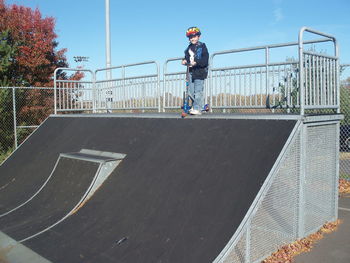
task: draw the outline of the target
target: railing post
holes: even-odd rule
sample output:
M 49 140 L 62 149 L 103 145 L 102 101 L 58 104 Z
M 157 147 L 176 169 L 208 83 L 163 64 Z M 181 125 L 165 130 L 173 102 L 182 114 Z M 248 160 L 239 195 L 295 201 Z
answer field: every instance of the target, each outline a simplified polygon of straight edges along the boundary
M 213 110 L 213 80 L 212 71 L 213 65 L 213 61 L 215 54 L 212 54 L 209 61 L 209 92 L 209 110 L 212 114 Z
M 122 103 L 124 110 L 126 107 L 126 100 L 125 102 L 126 97 L 125 82 L 125 66 L 122 66 L 122 83 L 123 99 Z
M 339 58 L 339 49 L 337 40 L 334 38 L 335 57 L 337 58 L 336 63 L 336 82 L 335 87 L 337 94 L 337 112 L 338 114 L 341 113 L 340 110 L 340 75 Z
M 302 27 L 299 32 L 298 44 L 299 48 L 299 80 L 300 100 L 300 115 L 304 115 L 305 113 L 305 95 L 304 78 L 304 74 L 303 47 L 303 34 L 306 28 L 304 27 Z
M 163 112 L 165 112 L 166 103 L 165 99 L 166 101 L 166 81 L 167 65 L 168 61 L 167 60 L 164 64 L 163 69 L 163 92 L 162 90 L 163 98 Z
M 249 219 L 247 223 L 246 233 L 245 248 L 244 263 L 248 263 L 251 262 L 251 230 L 251 219 Z
M 266 98 L 268 98 L 269 94 L 269 62 L 270 64 L 269 59 L 269 47 L 266 47 L 265 50 L 265 63 L 266 77 L 265 81 L 266 89 Z
M 16 109 L 16 104 L 15 93 L 15 89 L 16 88 L 12 87 L 12 94 L 13 110 L 13 117 L 14 133 L 14 137 L 15 147 L 17 150 L 18 146 L 17 131 L 17 127 L 16 114 L 17 116 Z
M 97 109 L 96 104 L 96 92 L 97 94 L 96 85 L 96 75 L 94 71 L 92 74 L 92 91 L 93 107 L 93 113 L 96 113 L 97 110 L 96 107 Z
M 56 77 L 57 71 L 59 69 L 55 69 L 54 74 L 54 114 L 57 115 L 57 92 L 56 87 L 57 83 L 56 79 L 57 81 Z
M 156 64 L 157 72 L 157 90 L 158 106 L 158 111 L 160 114 L 161 110 L 161 96 L 160 81 L 160 68 L 157 62 L 154 64 Z
M 299 194 L 298 203 L 298 217 L 297 232 L 296 234 L 298 239 L 303 238 L 305 235 L 305 193 L 306 171 L 306 167 L 307 157 L 308 157 L 306 153 L 307 141 L 307 126 L 303 123 L 302 123 L 300 131 L 300 143 L 299 141 L 300 149 L 300 155 L 299 186 L 298 184 L 299 189 L 298 196 Z

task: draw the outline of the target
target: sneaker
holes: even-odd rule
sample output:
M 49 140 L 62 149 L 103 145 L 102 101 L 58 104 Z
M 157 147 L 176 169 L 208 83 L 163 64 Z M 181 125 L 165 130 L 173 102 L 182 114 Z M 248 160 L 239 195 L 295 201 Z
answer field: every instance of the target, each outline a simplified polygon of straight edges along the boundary
M 199 110 L 193 109 L 192 109 L 188 112 L 192 115 L 201 115 L 202 114 Z

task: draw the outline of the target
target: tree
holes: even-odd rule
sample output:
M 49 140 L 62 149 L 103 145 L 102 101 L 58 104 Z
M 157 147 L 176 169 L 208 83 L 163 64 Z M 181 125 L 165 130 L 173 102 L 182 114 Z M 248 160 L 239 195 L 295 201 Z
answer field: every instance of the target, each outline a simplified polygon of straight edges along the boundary
M 34 10 L 27 7 L 15 5 L 6 5 L 4 0 L 0 0 L 0 86 L 15 86 L 27 87 L 31 86 L 40 87 L 53 87 L 53 72 L 58 67 L 69 67 L 65 55 L 66 49 L 58 49 L 57 36 L 55 32 L 55 20 L 52 16 L 43 18 L 38 8 Z M 53 110 L 53 90 L 44 90 L 17 89 L 15 98 L 17 117 L 17 121 L 19 125 L 37 125 L 43 121 Z M 13 140 L 13 135 L 12 94 L 12 90 L 0 89 L 0 151 L 7 151 L 12 144 Z M 77 79 L 81 79 L 84 75 L 78 74 L 67 76 L 62 74 L 60 78 L 67 79 L 72 78 Z
M 11 41 L 10 37 L 9 30 L 5 30 L 7 31 L 0 32 L 0 86 L 8 86 L 9 84 L 8 76 L 7 76 L 9 72 L 11 72 L 12 61 L 16 53 L 16 48 L 17 45 Z
M 57 36 L 54 30 L 55 25 L 55 21 L 53 17 L 42 18 L 41 12 L 37 9 L 33 10 L 30 8 L 16 5 L 6 6 L 4 0 L 0 0 L 0 31 L 3 35 L 7 33 L 6 39 L 6 43 L 10 42 L 12 46 L 11 61 L 11 70 L 3 71 L 2 69 L 2 74 L 7 77 L 8 81 L 11 86 L 52 86 L 52 75 L 56 67 L 68 67 L 65 56 L 66 49 L 57 50 L 58 43 L 56 40 Z

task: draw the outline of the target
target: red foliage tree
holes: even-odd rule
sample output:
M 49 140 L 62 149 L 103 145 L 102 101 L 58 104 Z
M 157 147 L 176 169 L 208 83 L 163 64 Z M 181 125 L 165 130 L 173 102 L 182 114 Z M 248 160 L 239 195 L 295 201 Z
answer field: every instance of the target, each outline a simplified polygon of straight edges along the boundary
M 56 40 L 57 36 L 54 30 L 55 26 L 55 19 L 52 17 L 42 17 L 41 12 L 37 9 L 33 10 L 30 8 L 16 5 L 6 6 L 4 0 L 0 0 L 0 31 L 4 31 L 9 30 L 12 41 L 16 44 L 17 51 L 12 66 L 15 70 L 11 72 L 13 76 L 9 76 L 11 85 L 22 86 L 52 86 L 52 78 L 55 68 L 60 67 L 68 67 L 65 55 L 66 49 L 56 50 L 58 44 Z
M 67 49 L 58 49 L 57 35 L 55 32 L 55 19 L 52 17 L 43 17 L 38 8 L 34 10 L 27 7 L 15 5 L 6 5 L 5 0 L 0 0 L 0 32 L 6 32 L 1 35 L 6 36 L 6 44 L 10 44 L 15 51 L 11 58 L 6 62 L 10 62 L 6 69 L 0 67 L 1 75 L 6 81 L 6 86 L 37 87 L 53 87 L 53 76 L 54 70 L 58 67 L 69 67 L 65 55 Z M 16 95 L 17 121 L 19 125 L 37 125 L 43 121 L 49 114 L 53 112 L 53 90 L 23 89 L 17 89 Z M 72 76 L 68 76 L 65 74 L 60 74 L 60 79 L 70 79 L 79 80 L 83 78 L 83 74 L 78 72 Z M 12 100 L 4 99 L 5 102 L 12 105 Z M 0 105 L 0 108 L 6 108 L 6 105 Z M 10 121 L 4 120 L 5 124 Z M 4 90 L 4 96 L 6 95 Z

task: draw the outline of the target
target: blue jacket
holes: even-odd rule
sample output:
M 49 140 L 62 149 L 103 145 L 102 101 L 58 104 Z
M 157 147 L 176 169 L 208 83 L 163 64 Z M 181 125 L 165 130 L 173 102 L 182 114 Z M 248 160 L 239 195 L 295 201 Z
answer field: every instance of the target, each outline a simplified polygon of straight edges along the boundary
M 189 45 L 185 51 L 185 58 L 188 64 L 189 62 L 190 64 L 190 58 L 189 49 L 191 49 L 194 53 L 194 60 L 197 64 L 193 67 L 190 67 L 190 71 L 192 74 L 192 80 L 199 79 L 206 79 L 208 74 L 208 66 L 209 54 L 206 46 L 205 43 L 199 42 L 196 45 L 190 44 Z

